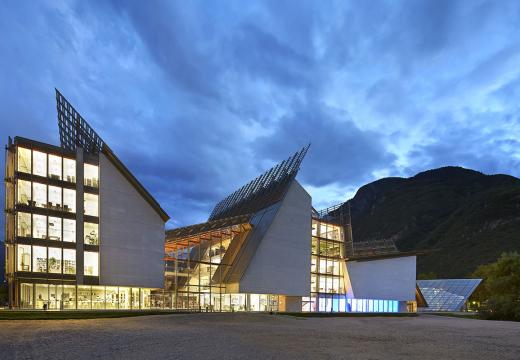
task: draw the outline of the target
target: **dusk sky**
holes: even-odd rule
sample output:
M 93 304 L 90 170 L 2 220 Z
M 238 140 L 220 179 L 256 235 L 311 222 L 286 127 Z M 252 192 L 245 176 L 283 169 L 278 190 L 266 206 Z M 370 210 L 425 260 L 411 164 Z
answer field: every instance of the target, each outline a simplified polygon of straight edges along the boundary
M 520 1 L 298 1 L 274 1 L 3 1 L 0 13 L 0 65 L 1 79 L 0 134 L 5 144 L 8 136 L 20 136 L 59 145 L 54 87 L 60 90 L 173 218 L 166 227 L 175 227 L 205 221 L 217 201 L 308 143 L 313 143 L 297 177 L 313 197 L 314 206 L 319 209 L 347 200 L 365 183 L 387 176 L 409 176 L 428 169 L 449 165 L 463 166 L 487 173 L 505 173 L 520 177 Z

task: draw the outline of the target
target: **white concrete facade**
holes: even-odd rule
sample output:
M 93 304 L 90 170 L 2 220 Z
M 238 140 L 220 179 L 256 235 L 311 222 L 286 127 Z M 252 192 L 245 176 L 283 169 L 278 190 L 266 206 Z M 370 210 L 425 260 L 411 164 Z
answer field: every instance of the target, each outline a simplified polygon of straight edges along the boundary
M 404 256 L 391 258 L 372 260 L 347 261 L 346 264 L 347 273 L 346 280 L 347 293 L 350 298 L 365 299 L 376 299 L 406 301 L 415 301 L 416 275 L 416 256 Z
M 311 197 L 297 181 L 293 180 L 271 225 L 263 238 L 239 283 L 239 291 L 244 293 L 277 294 L 289 296 L 308 296 L 310 289 L 310 270 L 311 249 L 310 244 L 311 222 Z
M 104 154 L 99 154 L 100 183 L 99 190 L 100 214 L 99 218 L 100 244 L 100 285 L 113 285 L 158 288 L 162 288 L 164 280 L 164 222 L 159 215 Z

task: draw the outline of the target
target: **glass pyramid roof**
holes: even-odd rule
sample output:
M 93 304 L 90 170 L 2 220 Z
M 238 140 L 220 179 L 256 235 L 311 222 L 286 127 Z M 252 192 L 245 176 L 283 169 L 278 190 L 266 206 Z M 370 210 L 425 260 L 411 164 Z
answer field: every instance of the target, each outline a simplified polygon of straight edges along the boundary
M 475 290 L 482 280 L 483 279 L 440 279 L 436 280 L 417 280 L 417 284 L 428 305 L 427 311 L 460 311 L 470 296 Z

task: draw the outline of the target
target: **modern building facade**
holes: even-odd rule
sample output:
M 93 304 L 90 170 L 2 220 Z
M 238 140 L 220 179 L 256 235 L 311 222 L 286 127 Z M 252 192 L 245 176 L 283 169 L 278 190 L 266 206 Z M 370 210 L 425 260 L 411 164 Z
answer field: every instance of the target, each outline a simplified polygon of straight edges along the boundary
M 392 241 L 353 242 L 348 203 L 316 212 L 312 205 L 312 198 L 296 178 L 309 146 L 305 147 L 229 195 L 217 204 L 205 223 L 164 231 L 168 215 L 64 97 L 56 90 L 60 147 L 18 137 L 9 140 L 6 152 L 6 276 L 8 280 L 10 307 L 26 309 L 170 309 L 196 311 L 377 312 L 397 312 L 416 311 L 415 254 L 398 252 Z
M 8 282 L 10 307 L 24 309 L 137 309 L 150 307 L 150 293 L 152 288 L 161 288 L 163 283 L 163 264 L 164 225 L 169 217 L 158 204 L 65 98 L 56 90 L 57 107 L 61 146 L 55 146 L 19 137 L 9 140 L 6 150 L 5 186 L 6 200 L 5 242 L 6 250 L 6 278 Z
M 437 279 L 433 280 L 417 280 L 417 286 L 424 299 L 424 303 L 418 309 L 426 312 L 464 311 L 468 309 L 468 300 L 473 293 L 481 283 L 483 279 Z

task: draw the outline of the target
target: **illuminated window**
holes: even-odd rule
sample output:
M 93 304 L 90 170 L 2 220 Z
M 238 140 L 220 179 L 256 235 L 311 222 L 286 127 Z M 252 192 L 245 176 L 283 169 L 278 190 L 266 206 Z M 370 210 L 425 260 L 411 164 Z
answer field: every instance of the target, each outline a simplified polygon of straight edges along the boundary
M 30 272 L 31 270 L 31 246 L 29 245 L 24 245 L 18 244 L 17 247 L 17 271 L 21 271 Z
M 76 309 L 76 286 L 72 285 L 63 285 L 62 299 L 63 309 Z
M 48 188 L 48 207 L 53 209 L 57 209 L 61 210 L 62 200 L 62 190 L 60 187 L 50 186 Z
M 85 215 L 94 216 L 98 217 L 98 195 L 86 193 L 84 195 L 84 211 Z
M 84 185 L 92 187 L 98 188 L 99 184 L 98 166 L 93 165 L 89 164 L 84 164 Z
M 63 273 L 66 274 L 75 274 L 76 272 L 76 250 L 72 249 L 63 249 Z
M 53 217 L 48 217 L 48 239 L 51 240 L 55 240 L 60 241 L 61 239 L 62 223 L 62 219 L 61 218 Z
M 66 181 L 74 183 L 76 182 L 76 161 L 72 159 L 64 158 L 63 159 L 63 179 Z
M 33 151 L 33 174 L 36 175 L 40 176 L 47 177 L 47 154 L 42 152 L 37 151 Z
M 76 191 L 71 189 L 63 189 L 63 209 L 68 212 L 72 212 L 75 213 L 76 211 Z
M 49 177 L 53 179 L 56 179 L 61 180 L 62 176 L 62 158 L 58 156 L 53 155 L 49 155 Z
M 62 253 L 61 255 L 62 249 L 60 248 L 55 248 L 49 247 L 48 250 L 48 269 L 49 273 L 61 273 L 62 261 Z
M 96 252 L 89 252 L 85 251 L 84 254 L 84 275 L 91 276 L 98 276 L 99 274 L 99 254 Z
M 47 207 L 47 186 L 43 184 L 37 183 L 33 183 L 33 205 L 37 206 L 38 207 Z
M 98 224 L 85 222 L 84 225 L 84 235 L 85 237 L 84 242 L 85 244 L 94 245 L 99 245 L 98 230 Z
M 42 309 L 47 308 L 49 300 L 48 291 L 48 284 L 36 284 L 35 287 L 35 308 L 38 309 Z
M 17 214 L 17 236 L 26 237 L 31 237 L 31 231 L 32 225 L 31 218 L 31 214 L 27 213 L 19 212 Z
M 32 205 L 31 188 L 31 184 L 29 181 L 21 180 L 17 180 L 17 203 L 19 204 L 28 205 Z
M 17 171 L 28 173 L 31 173 L 32 168 L 31 151 L 30 149 L 26 149 L 24 148 L 18 147 L 17 154 Z
M 46 239 L 47 237 L 47 217 L 42 215 L 33 214 L 33 237 L 35 238 L 42 239 Z
M 75 220 L 67 219 L 63 219 L 63 241 L 68 242 L 76 242 L 76 222 Z
M 45 247 L 37 246 L 33 246 L 32 259 L 33 257 L 33 265 L 32 263 L 33 272 L 47 272 L 47 248 Z

